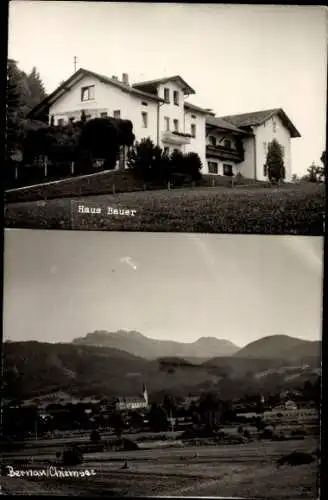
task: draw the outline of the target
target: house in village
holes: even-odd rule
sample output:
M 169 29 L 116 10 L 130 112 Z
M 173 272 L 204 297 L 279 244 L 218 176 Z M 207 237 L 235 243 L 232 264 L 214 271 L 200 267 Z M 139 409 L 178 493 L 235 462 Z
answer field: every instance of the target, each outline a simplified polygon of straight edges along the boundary
M 128 76 L 125 72 L 121 80 L 116 76 L 108 77 L 82 68 L 77 71 L 29 113 L 29 117 L 37 119 L 47 113 L 50 121 L 57 125 L 62 125 L 71 120 L 78 120 L 83 110 L 87 119 L 99 117 L 110 117 L 128 119 L 132 122 L 136 141 L 149 137 L 153 142 L 170 155 L 175 149 L 185 153 L 196 152 L 199 156 L 203 165 L 202 173 L 221 175 L 241 174 L 248 178 L 263 180 L 267 179 L 266 156 L 269 142 L 276 138 L 282 146 L 286 171 L 286 180 L 291 180 L 291 139 L 301 135 L 283 110 L 279 108 L 251 113 L 221 117 L 216 117 L 213 111 L 199 107 L 189 102 L 189 96 L 195 94 L 195 90 L 179 75 L 149 81 L 130 84 Z

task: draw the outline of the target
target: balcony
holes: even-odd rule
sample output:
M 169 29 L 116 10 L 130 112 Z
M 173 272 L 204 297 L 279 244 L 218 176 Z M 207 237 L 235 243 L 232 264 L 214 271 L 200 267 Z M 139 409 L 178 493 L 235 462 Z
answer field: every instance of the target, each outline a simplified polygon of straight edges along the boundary
M 210 157 L 220 159 L 218 160 L 231 161 L 238 163 L 244 161 L 244 150 L 242 149 L 239 150 L 230 148 L 220 145 L 206 145 L 206 157 Z
M 169 131 L 166 131 L 162 133 L 162 142 L 167 144 L 178 145 L 183 145 L 190 144 L 191 135 L 186 133 Z

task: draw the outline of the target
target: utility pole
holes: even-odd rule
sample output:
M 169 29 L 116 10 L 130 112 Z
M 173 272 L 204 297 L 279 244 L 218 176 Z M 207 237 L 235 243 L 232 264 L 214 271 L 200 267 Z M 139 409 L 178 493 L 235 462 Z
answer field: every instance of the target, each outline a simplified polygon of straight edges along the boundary
M 74 61 L 73 59 L 74 63 L 74 74 L 76 72 L 77 64 L 77 56 L 74 56 Z

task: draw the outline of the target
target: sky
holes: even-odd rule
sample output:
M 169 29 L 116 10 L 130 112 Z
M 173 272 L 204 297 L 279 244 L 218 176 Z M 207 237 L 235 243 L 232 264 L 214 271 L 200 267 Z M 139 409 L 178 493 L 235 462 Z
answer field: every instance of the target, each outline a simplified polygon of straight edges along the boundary
M 283 6 L 211 4 L 171 4 L 44 1 L 10 1 L 8 57 L 15 59 L 21 69 L 27 72 L 36 66 L 49 93 L 74 72 L 73 57 L 79 58 L 77 68 L 82 67 L 108 76 L 128 73 L 132 83 L 179 74 L 197 91 L 190 101 L 197 105 L 213 109 L 217 116 L 221 116 L 274 108 L 283 108 L 303 137 L 292 140 L 292 172 L 302 176 L 313 161 L 320 164 L 320 156 L 325 147 L 327 98 L 327 9 L 319 6 Z
M 31 230 L 5 229 L 4 276 L 4 339 L 68 342 L 96 330 L 116 331 L 120 329 L 135 330 L 151 338 L 192 342 L 203 336 L 227 339 L 241 347 L 261 337 L 274 334 L 285 334 L 310 340 L 321 339 L 322 302 L 323 237 L 200 234 Z

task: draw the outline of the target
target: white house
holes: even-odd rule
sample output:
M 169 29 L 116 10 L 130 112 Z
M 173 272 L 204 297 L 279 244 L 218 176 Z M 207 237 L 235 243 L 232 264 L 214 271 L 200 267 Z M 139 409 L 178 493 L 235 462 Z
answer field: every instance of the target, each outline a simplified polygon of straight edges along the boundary
M 137 141 L 148 137 L 157 145 L 170 154 L 176 149 L 185 152 L 197 152 L 203 165 L 203 173 L 222 175 L 231 175 L 239 172 L 246 177 L 264 180 L 267 174 L 264 168 L 268 144 L 274 137 L 278 140 L 284 151 L 287 180 L 291 178 L 290 146 L 291 138 L 301 136 L 282 109 L 271 110 L 219 118 L 210 110 L 196 106 L 189 102 L 189 96 L 195 94 L 193 88 L 178 75 L 145 82 L 130 84 L 127 73 L 123 73 L 121 81 L 115 75 L 110 78 L 82 68 L 76 72 L 30 112 L 29 117 L 38 118 L 46 112 L 55 125 L 66 124 L 70 119 L 79 120 L 83 110 L 87 119 L 99 117 L 111 117 L 131 120 L 133 124 L 133 132 Z
M 275 138 L 282 148 L 286 173 L 286 180 L 290 180 L 292 176 L 291 159 L 291 139 L 300 137 L 300 134 L 286 114 L 280 107 L 274 109 L 222 117 L 224 121 L 227 121 L 240 129 L 249 133 L 248 137 L 245 137 L 243 141 L 245 153 L 244 159 L 239 166 L 240 172 L 246 177 L 264 180 L 267 178 L 266 165 L 266 157 L 268 149 L 268 144 Z

